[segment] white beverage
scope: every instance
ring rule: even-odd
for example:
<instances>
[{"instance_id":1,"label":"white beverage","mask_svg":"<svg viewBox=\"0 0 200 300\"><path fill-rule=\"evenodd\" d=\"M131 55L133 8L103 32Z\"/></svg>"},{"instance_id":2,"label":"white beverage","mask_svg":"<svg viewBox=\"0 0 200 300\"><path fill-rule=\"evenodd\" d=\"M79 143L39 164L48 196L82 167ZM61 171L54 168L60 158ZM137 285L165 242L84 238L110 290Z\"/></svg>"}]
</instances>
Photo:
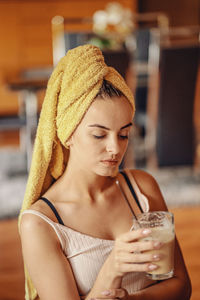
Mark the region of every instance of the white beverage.
<instances>
[{"instance_id":1,"label":"white beverage","mask_svg":"<svg viewBox=\"0 0 200 300\"><path fill-rule=\"evenodd\" d=\"M161 260L157 262L155 262L158 267L157 269L152 271L148 272L148 274L156 274L161 276L156 276L156 279L163 279L168 278L169 274L173 273L174 263L174 245L175 237L174 233L173 228L156 227L152 228L151 227L152 235L148 237L143 240L154 240L159 241L163 243L163 246L159 249L148 251L148 253L157 254L161 254ZM147 277L154 279L155 276L151 276L151 275Z\"/></svg>"},{"instance_id":2,"label":"white beverage","mask_svg":"<svg viewBox=\"0 0 200 300\"><path fill-rule=\"evenodd\" d=\"M133 229L144 228L148 228L152 231L150 235L141 240L153 240L161 242L162 244L161 248L148 251L148 253L156 254L160 254L160 261L151 261L159 267L156 269L148 272L146 276L154 280L160 280L167 279L172 277L174 272L174 246L175 242L174 223L174 218L172 213L164 211L155 211L151 212L143 213L137 216L133 223Z\"/></svg>"}]
</instances>

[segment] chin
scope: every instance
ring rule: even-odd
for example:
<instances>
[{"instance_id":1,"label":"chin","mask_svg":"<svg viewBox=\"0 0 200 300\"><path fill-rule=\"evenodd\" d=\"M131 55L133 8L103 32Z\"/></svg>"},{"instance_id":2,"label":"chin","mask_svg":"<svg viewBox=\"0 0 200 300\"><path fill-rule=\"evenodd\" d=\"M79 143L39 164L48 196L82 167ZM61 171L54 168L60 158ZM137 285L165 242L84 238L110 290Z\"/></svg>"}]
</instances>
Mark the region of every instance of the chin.
<instances>
[{"instance_id":1,"label":"chin","mask_svg":"<svg viewBox=\"0 0 200 300\"><path fill-rule=\"evenodd\" d=\"M118 173L119 169L118 171L118 166L117 166L113 168L99 168L98 171L97 169L95 173L99 175L100 176L104 176L115 177Z\"/></svg>"}]
</instances>

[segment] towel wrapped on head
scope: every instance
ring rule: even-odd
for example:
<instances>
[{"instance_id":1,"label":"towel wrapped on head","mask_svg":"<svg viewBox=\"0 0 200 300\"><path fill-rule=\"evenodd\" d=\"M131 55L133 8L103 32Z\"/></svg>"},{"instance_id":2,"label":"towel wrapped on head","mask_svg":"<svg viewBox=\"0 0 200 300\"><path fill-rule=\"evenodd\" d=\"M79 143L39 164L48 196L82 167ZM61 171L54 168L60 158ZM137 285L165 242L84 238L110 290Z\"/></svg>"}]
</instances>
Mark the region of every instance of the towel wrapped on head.
<instances>
[{"instance_id":1,"label":"towel wrapped on head","mask_svg":"<svg viewBox=\"0 0 200 300\"><path fill-rule=\"evenodd\" d=\"M102 53L98 47L90 45L83 45L68 51L65 57L62 58L54 70L49 80L40 116L34 147L31 167L21 212L30 207L50 186L54 179L58 179L66 169L69 152L66 146L66 143L82 119L94 99L98 93L102 85L104 79L111 83L115 87L122 92L124 96L128 99L134 110L135 109L133 96L132 93L119 73L114 68L106 66ZM26 300L35 299L37 293L33 286L31 281L26 271Z\"/></svg>"}]
</instances>

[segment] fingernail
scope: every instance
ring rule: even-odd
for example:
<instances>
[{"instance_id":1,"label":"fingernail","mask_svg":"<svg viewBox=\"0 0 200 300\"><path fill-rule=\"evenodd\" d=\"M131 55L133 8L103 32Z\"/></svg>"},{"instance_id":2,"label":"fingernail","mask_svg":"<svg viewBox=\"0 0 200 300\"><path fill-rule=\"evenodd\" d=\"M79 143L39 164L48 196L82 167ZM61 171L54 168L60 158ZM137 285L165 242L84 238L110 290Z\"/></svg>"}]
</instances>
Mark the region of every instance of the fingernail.
<instances>
[{"instance_id":1,"label":"fingernail","mask_svg":"<svg viewBox=\"0 0 200 300\"><path fill-rule=\"evenodd\" d=\"M158 254L154 254L153 256L153 260L158 261L160 260L160 255Z\"/></svg>"},{"instance_id":2,"label":"fingernail","mask_svg":"<svg viewBox=\"0 0 200 300\"><path fill-rule=\"evenodd\" d=\"M107 296L111 294L109 290L105 290L107 291L104 291L100 294Z\"/></svg>"},{"instance_id":3,"label":"fingernail","mask_svg":"<svg viewBox=\"0 0 200 300\"><path fill-rule=\"evenodd\" d=\"M143 235L147 235L151 233L151 230L149 229L144 229L142 232Z\"/></svg>"},{"instance_id":4,"label":"fingernail","mask_svg":"<svg viewBox=\"0 0 200 300\"><path fill-rule=\"evenodd\" d=\"M158 266L153 264L152 264L148 266L149 271L150 270L154 270L158 268Z\"/></svg>"},{"instance_id":5,"label":"fingernail","mask_svg":"<svg viewBox=\"0 0 200 300\"><path fill-rule=\"evenodd\" d=\"M158 241L157 241L155 242L154 242L153 246L154 244L154 248L158 248L158 249L164 244Z\"/></svg>"}]
</instances>

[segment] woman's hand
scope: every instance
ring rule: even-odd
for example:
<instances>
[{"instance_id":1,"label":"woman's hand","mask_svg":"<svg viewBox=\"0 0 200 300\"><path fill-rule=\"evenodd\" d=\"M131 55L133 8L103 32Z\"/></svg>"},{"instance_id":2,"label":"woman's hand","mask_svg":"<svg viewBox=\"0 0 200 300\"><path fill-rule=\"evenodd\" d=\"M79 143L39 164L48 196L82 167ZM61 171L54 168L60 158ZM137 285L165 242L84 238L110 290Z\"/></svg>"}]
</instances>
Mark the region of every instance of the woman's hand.
<instances>
[{"instance_id":1,"label":"woman's hand","mask_svg":"<svg viewBox=\"0 0 200 300\"><path fill-rule=\"evenodd\" d=\"M110 289L102 292L101 294L102 295L95 298L91 298L88 300L101 300L103 299L108 300L115 300L119 299L124 300L128 300L128 294L126 290L122 288L118 289Z\"/></svg>"},{"instance_id":2,"label":"woman's hand","mask_svg":"<svg viewBox=\"0 0 200 300\"><path fill-rule=\"evenodd\" d=\"M159 268L154 262L159 261L160 259L159 255L154 253L148 250L159 249L163 244L157 241L147 240L141 240L149 236L152 232L148 229L139 229L137 230L129 231L119 236L115 241L114 247L109 255L100 271L96 280L95 284L86 299L107 299L105 300L114 299L122 299L127 300L130 298L127 293L122 292L122 280L123 276L130 272L145 272ZM113 294L109 295L101 295L104 290L112 291ZM119 296L114 293L121 293Z\"/></svg>"},{"instance_id":3,"label":"woman's hand","mask_svg":"<svg viewBox=\"0 0 200 300\"><path fill-rule=\"evenodd\" d=\"M154 262L158 261L162 258L158 254L152 253L147 250L160 249L162 245L159 241L147 240L141 240L151 234L151 229L137 229L139 230L134 230L121 235L116 239L114 247L110 255L107 260L107 266L108 270L112 270L114 278L121 277L130 272L146 272L154 270L158 268L158 267Z\"/></svg>"}]
</instances>

